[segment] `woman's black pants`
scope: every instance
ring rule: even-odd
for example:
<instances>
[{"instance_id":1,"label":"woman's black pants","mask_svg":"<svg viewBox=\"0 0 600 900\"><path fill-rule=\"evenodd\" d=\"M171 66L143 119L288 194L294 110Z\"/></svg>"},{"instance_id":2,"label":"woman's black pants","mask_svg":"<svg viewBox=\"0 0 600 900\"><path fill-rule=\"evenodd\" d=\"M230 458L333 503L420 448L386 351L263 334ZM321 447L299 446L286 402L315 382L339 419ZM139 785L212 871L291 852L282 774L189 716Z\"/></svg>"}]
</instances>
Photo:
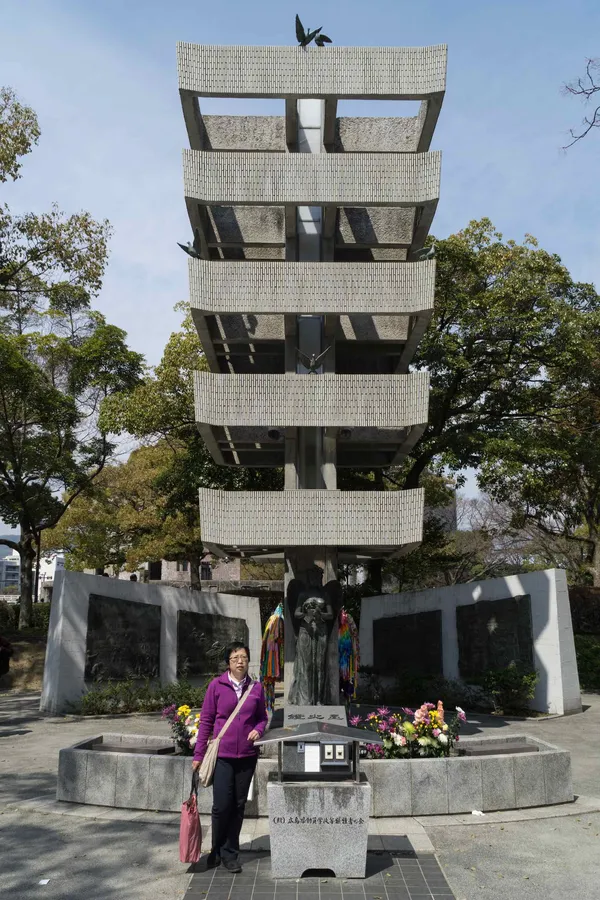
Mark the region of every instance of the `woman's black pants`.
<instances>
[{"instance_id":1,"label":"woman's black pants","mask_svg":"<svg viewBox=\"0 0 600 900\"><path fill-rule=\"evenodd\" d=\"M213 777L212 838L212 850L224 860L235 860L239 852L239 837L243 821L245 805L250 785L257 763L257 757L230 758L218 757Z\"/></svg>"}]
</instances>

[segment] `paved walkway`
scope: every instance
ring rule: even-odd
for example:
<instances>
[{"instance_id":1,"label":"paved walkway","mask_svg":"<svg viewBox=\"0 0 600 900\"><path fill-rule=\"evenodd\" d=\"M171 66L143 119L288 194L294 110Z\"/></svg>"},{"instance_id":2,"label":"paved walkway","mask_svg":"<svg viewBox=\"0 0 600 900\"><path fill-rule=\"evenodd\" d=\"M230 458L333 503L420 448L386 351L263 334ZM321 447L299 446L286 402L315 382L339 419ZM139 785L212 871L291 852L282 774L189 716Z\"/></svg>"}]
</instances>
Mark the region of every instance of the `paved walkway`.
<instances>
[{"instance_id":1,"label":"paved walkway","mask_svg":"<svg viewBox=\"0 0 600 900\"><path fill-rule=\"evenodd\" d=\"M55 799L58 750L88 736L107 731L169 736L169 726L157 715L89 719L41 717L38 710L39 694L0 694L0 847L0 881L3 899L18 900L39 896L49 900L147 900L182 898L190 884L190 873L178 860L178 815L60 804ZM373 854L387 858L392 854L437 854L457 900L557 900L565 894L585 898L600 894L600 796L600 696L585 696L586 712L569 718L520 722L471 715L467 733L490 733L490 729L530 733L571 751L577 803L566 806L474 816L448 816L370 820L369 848ZM256 854L268 848L267 820L246 820L242 837L244 848Z\"/></svg>"}]
</instances>

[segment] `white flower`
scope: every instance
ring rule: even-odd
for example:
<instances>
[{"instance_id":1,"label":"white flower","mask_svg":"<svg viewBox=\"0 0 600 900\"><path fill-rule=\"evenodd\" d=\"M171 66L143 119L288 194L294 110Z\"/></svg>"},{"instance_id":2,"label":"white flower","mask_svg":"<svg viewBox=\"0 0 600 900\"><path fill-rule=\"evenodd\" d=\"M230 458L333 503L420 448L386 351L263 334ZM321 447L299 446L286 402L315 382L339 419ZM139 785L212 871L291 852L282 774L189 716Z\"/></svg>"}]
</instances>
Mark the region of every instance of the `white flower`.
<instances>
[{"instance_id":1,"label":"white flower","mask_svg":"<svg viewBox=\"0 0 600 900\"><path fill-rule=\"evenodd\" d=\"M443 733L438 736L438 740L442 745L446 745L448 742L448 738L446 734Z\"/></svg>"},{"instance_id":2,"label":"white flower","mask_svg":"<svg viewBox=\"0 0 600 900\"><path fill-rule=\"evenodd\" d=\"M465 714L464 713L464 711L461 707L457 706L456 707L456 712L460 714L461 713Z\"/></svg>"},{"instance_id":3,"label":"white flower","mask_svg":"<svg viewBox=\"0 0 600 900\"><path fill-rule=\"evenodd\" d=\"M197 741L197 735L192 737L189 740L189 745L192 749L193 746L194 748Z\"/></svg>"},{"instance_id":4,"label":"white flower","mask_svg":"<svg viewBox=\"0 0 600 900\"><path fill-rule=\"evenodd\" d=\"M395 745L397 746L401 746L403 740L402 736L396 733L392 733L392 739Z\"/></svg>"}]
</instances>

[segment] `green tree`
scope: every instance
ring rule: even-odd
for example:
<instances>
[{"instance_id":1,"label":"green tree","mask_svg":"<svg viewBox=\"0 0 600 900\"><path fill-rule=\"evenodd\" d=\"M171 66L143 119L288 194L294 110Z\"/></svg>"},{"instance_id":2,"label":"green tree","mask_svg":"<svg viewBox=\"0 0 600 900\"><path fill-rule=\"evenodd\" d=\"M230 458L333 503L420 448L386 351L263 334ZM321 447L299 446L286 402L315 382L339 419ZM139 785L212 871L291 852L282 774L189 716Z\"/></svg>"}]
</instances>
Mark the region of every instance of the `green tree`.
<instances>
[{"instance_id":1,"label":"green tree","mask_svg":"<svg viewBox=\"0 0 600 900\"><path fill-rule=\"evenodd\" d=\"M160 478L172 463L173 449L163 441L155 445L134 450L126 462L106 466L88 491L77 498L54 529L45 534L44 548L62 548L68 552L67 565L74 569L111 567L118 572L124 568L133 571L145 562L160 559L189 561L194 587L199 584L199 564L204 554L197 518L190 525L179 511L165 512L166 498L160 487Z\"/></svg>"},{"instance_id":2,"label":"green tree","mask_svg":"<svg viewBox=\"0 0 600 900\"><path fill-rule=\"evenodd\" d=\"M0 92L0 182L6 182L9 178L15 180L20 176L21 158L30 152L33 144L37 144L40 134L39 125L34 111L30 108L22 105L18 100L14 92L9 87L1 87Z\"/></svg>"},{"instance_id":3,"label":"green tree","mask_svg":"<svg viewBox=\"0 0 600 900\"><path fill-rule=\"evenodd\" d=\"M195 419L193 387L193 373L207 366L196 331L186 306L182 304L176 307L185 312L181 329L171 335L159 364L134 391L115 394L103 405L101 420L106 429L120 434L127 433L150 444L149 450L160 451L160 464L153 475L152 486L156 516L144 535L139 534L128 553L128 560L171 559L189 561L193 587L199 584L199 565L204 553L200 532L198 490L202 486L217 489L274 489L282 487L282 475L279 470L242 468L218 465L211 457L198 431Z\"/></svg>"},{"instance_id":4,"label":"green tree","mask_svg":"<svg viewBox=\"0 0 600 900\"><path fill-rule=\"evenodd\" d=\"M428 428L411 454L402 487L417 487L422 473L437 463L454 472L480 465L490 440L504 433L511 422L533 422L543 420L564 372L573 360L581 315L597 296L591 287L574 283L558 257L540 249L530 236L523 245L503 240L487 218L437 243L437 273L434 317L417 350L413 367L430 371L431 382Z\"/></svg>"},{"instance_id":5,"label":"green tree","mask_svg":"<svg viewBox=\"0 0 600 900\"><path fill-rule=\"evenodd\" d=\"M546 419L526 426L520 423L513 423L507 434L491 443L482 466L480 481L483 488L497 501L506 504L513 512L511 527L520 529L532 523L539 533L551 540L552 555L577 574L577 580L590 582L595 586L600 586L600 430L598 424L599 383L591 385L600 370L600 356L597 342L591 353L586 353L590 342L582 340L580 346L581 362L588 364L591 374L596 370L595 377L587 378L583 373L566 381L557 398L558 405L548 407ZM538 539L536 552L541 557L544 544ZM586 398L585 391L591 388L590 394ZM600 335L596 332L594 344Z\"/></svg>"},{"instance_id":6,"label":"green tree","mask_svg":"<svg viewBox=\"0 0 600 900\"><path fill-rule=\"evenodd\" d=\"M78 496L89 487L115 450L105 429L99 425L98 414L102 401L116 391L123 392L139 381L142 359L126 347L124 333L91 309L91 299L100 289L107 258L108 222L95 222L87 212L65 217L55 206L48 214L13 216L6 205L0 207L0 516L11 525L20 527L20 539L0 541L18 551L21 559L20 627L27 627L31 620L34 558L44 530L53 527ZM11 92L3 91L0 109L0 176L18 178L20 156L28 152L39 134L34 113L18 103Z\"/></svg>"},{"instance_id":7,"label":"green tree","mask_svg":"<svg viewBox=\"0 0 600 900\"><path fill-rule=\"evenodd\" d=\"M598 300L593 287L575 283L558 257L541 250L530 236L522 246L511 240L505 241L486 218L436 244L437 272L434 316L418 347L412 368L430 371L429 425L402 467L381 473L341 472L340 488L354 488L383 485L392 488L414 488L425 483L422 476L451 471L462 484L461 470L467 467L479 468L503 447L512 432L531 436L523 447L522 463L536 449L536 429L549 422L549 409L553 418L572 407L581 370L589 365L595 336L594 318ZM480 567L487 571L484 536L454 539L454 547L432 529L426 529L422 547L389 566L395 567L401 584L428 583L437 564L440 577L450 577L448 566L462 566L476 548ZM568 377L572 388L567 392L563 387Z\"/></svg>"}]
</instances>

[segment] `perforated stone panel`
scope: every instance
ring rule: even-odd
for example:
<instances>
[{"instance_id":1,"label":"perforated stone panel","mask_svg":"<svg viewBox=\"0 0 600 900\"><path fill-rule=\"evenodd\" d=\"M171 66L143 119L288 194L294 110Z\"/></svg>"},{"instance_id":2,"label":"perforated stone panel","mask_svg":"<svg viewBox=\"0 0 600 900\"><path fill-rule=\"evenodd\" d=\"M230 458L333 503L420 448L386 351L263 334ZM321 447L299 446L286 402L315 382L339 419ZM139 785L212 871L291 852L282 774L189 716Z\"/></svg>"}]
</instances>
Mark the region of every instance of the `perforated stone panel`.
<instances>
[{"instance_id":1,"label":"perforated stone panel","mask_svg":"<svg viewBox=\"0 0 600 900\"><path fill-rule=\"evenodd\" d=\"M445 91L447 47L443 45L424 47L343 47L309 48L305 51L298 47L198 45L182 42L177 45L179 88L201 96L315 97L416 99Z\"/></svg>"},{"instance_id":2,"label":"perforated stone panel","mask_svg":"<svg viewBox=\"0 0 600 900\"><path fill-rule=\"evenodd\" d=\"M406 263L331 263L287 262L283 265L252 261L218 262L189 259L189 274L191 304L193 308L209 313L267 314L271 313L322 314L387 314L407 315L433 309L435 286L435 262Z\"/></svg>"},{"instance_id":3,"label":"perforated stone panel","mask_svg":"<svg viewBox=\"0 0 600 900\"><path fill-rule=\"evenodd\" d=\"M257 153L196 151L185 149L183 153L184 183L185 197L207 204L269 204L357 206L411 206L432 203L438 200L440 187L441 155L439 151L415 154L373 153L351 154Z\"/></svg>"},{"instance_id":4,"label":"perforated stone panel","mask_svg":"<svg viewBox=\"0 0 600 900\"><path fill-rule=\"evenodd\" d=\"M397 547L420 542L422 533L424 497L423 489L400 491L372 491L300 490L247 492L243 491L217 491L201 488L199 492L201 526L204 543L231 547L342 546L374 547L379 546Z\"/></svg>"},{"instance_id":5,"label":"perforated stone panel","mask_svg":"<svg viewBox=\"0 0 600 900\"><path fill-rule=\"evenodd\" d=\"M427 423L429 374L422 372L405 375L285 375L223 374L203 371L195 373L196 421L213 425L269 425L282 427L301 426L307 427L348 426L382 428L392 428Z\"/></svg>"}]
</instances>

